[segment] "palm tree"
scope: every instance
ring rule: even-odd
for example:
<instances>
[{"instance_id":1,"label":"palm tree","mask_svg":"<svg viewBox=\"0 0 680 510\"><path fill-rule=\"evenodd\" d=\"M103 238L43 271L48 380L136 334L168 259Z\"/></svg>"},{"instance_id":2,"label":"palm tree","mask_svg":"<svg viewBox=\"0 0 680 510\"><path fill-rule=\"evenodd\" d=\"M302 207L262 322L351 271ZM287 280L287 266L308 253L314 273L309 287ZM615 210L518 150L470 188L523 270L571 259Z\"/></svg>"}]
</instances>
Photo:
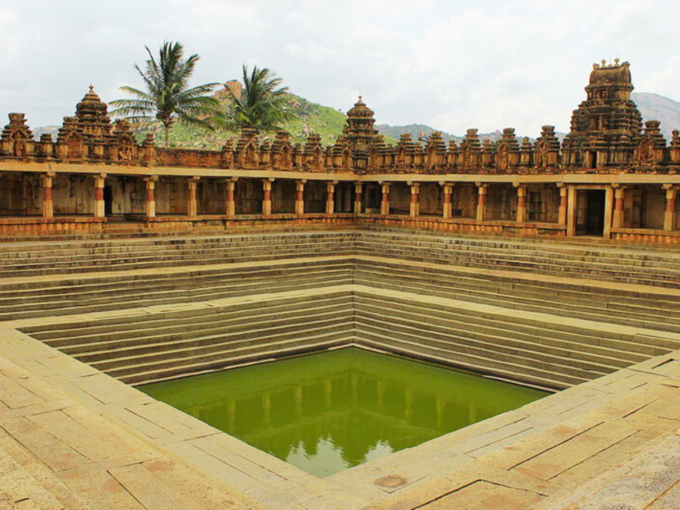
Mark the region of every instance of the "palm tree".
<instances>
[{"instance_id":1,"label":"palm tree","mask_svg":"<svg viewBox=\"0 0 680 510\"><path fill-rule=\"evenodd\" d=\"M160 50L158 61L152 54L148 47L145 47L149 56L144 72L136 63L135 68L143 79L146 91L127 86L119 88L135 98L114 100L110 103L115 109L111 113L135 123L151 123L159 120L164 127L165 147L169 144L169 128L177 121L213 129L205 117L214 111L219 103L215 98L209 95L218 84L210 83L188 89L188 82L200 57L195 54L184 60L182 43L165 42Z\"/></svg>"},{"instance_id":2,"label":"palm tree","mask_svg":"<svg viewBox=\"0 0 680 510\"><path fill-rule=\"evenodd\" d=\"M230 129L253 128L259 131L271 131L281 129L281 123L293 117L292 113L287 110L288 94L288 87L280 87L282 80L267 68L260 69L255 65L250 75L247 66L243 64L243 88L240 95L236 94L232 87L227 86L230 102L226 115L215 117L217 122Z\"/></svg>"}]
</instances>

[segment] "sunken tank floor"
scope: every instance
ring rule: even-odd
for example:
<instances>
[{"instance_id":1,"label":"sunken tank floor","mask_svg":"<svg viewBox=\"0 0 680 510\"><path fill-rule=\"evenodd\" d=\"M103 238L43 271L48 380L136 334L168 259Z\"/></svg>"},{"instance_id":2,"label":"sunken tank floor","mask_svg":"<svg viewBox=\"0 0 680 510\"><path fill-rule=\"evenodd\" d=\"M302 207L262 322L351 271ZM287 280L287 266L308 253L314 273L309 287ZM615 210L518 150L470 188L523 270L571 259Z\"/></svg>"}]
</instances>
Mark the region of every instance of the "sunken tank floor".
<instances>
[{"instance_id":1,"label":"sunken tank floor","mask_svg":"<svg viewBox=\"0 0 680 510\"><path fill-rule=\"evenodd\" d=\"M678 506L680 399L680 254L673 250L595 244L452 237L388 231L316 231L310 232L1 244L0 254L0 508L268 508L602 508L622 501L634 508L674 508ZM405 355L558 392L531 404L321 480L309 475L140 392L131 386L349 345Z\"/></svg>"}]
</instances>

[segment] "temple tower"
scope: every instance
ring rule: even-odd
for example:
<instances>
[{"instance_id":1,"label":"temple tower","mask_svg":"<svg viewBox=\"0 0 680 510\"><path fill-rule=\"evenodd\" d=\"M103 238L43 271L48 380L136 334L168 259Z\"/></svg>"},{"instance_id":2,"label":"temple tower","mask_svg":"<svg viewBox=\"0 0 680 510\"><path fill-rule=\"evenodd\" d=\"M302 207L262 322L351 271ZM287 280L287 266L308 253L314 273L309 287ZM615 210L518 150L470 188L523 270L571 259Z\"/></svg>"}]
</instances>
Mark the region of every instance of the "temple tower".
<instances>
[{"instance_id":1,"label":"temple tower","mask_svg":"<svg viewBox=\"0 0 680 510\"><path fill-rule=\"evenodd\" d=\"M625 166L630 162L635 147L641 135L642 123L641 115L631 97L633 86L628 62L620 63L617 58L614 64L594 64L589 83L586 88L587 98L573 113L571 123L571 130L564 141L563 163L568 167L591 169Z\"/></svg>"},{"instance_id":2,"label":"temple tower","mask_svg":"<svg viewBox=\"0 0 680 510\"><path fill-rule=\"evenodd\" d=\"M111 121L107 110L107 106L94 91L93 86L90 85L89 91L80 102L76 105L76 115L79 131L87 137L100 138L111 134Z\"/></svg>"}]
</instances>

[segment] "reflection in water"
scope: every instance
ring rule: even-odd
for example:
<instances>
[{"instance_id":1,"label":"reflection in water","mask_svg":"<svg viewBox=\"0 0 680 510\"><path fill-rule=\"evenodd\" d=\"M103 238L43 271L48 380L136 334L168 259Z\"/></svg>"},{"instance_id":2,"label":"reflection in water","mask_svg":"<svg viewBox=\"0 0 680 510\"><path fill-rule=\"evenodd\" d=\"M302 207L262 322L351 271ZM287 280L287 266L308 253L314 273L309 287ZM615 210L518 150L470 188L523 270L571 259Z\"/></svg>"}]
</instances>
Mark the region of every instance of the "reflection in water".
<instances>
[{"instance_id":1,"label":"reflection in water","mask_svg":"<svg viewBox=\"0 0 680 510\"><path fill-rule=\"evenodd\" d=\"M368 461L423 442L525 404L547 394L543 392L487 379L478 376L386 355L350 348L179 380L148 385L140 388L151 396L176 407L256 447L317 476L327 476Z\"/></svg>"}]
</instances>

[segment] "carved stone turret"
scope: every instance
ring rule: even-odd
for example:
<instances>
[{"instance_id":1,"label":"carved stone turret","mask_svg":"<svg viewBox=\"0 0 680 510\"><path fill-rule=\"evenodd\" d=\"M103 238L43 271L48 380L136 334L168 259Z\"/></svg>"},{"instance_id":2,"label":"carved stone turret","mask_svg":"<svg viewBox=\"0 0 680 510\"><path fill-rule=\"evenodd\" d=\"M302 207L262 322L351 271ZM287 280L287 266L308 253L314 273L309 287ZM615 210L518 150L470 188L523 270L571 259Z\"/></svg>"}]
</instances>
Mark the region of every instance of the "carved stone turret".
<instances>
[{"instance_id":1,"label":"carved stone turret","mask_svg":"<svg viewBox=\"0 0 680 510\"><path fill-rule=\"evenodd\" d=\"M666 140L660 132L660 122L655 120L650 120L645 123L645 130L634 152L634 161L637 165L644 166L655 166L664 163L666 156Z\"/></svg>"},{"instance_id":2,"label":"carved stone turret","mask_svg":"<svg viewBox=\"0 0 680 510\"><path fill-rule=\"evenodd\" d=\"M257 130L250 128L243 128L239 137L235 150L235 161L238 168L249 169L255 169L259 168L259 151Z\"/></svg>"},{"instance_id":3,"label":"carved stone turret","mask_svg":"<svg viewBox=\"0 0 680 510\"><path fill-rule=\"evenodd\" d=\"M532 167L534 164L534 148L528 137L524 137L522 143L520 147L519 162L519 166L525 168Z\"/></svg>"},{"instance_id":4,"label":"carved stone turret","mask_svg":"<svg viewBox=\"0 0 680 510\"><path fill-rule=\"evenodd\" d=\"M111 134L111 121L108 115L107 106L94 91L93 86L90 85L89 91L80 102L76 106L76 117L79 130L85 137L101 138Z\"/></svg>"},{"instance_id":5,"label":"carved stone turret","mask_svg":"<svg viewBox=\"0 0 680 510\"><path fill-rule=\"evenodd\" d=\"M375 121L374 117L374 113L363 101L360 95L356 104L347 112L346 131L347 139L352 150L359 148L367 151L369 146L378 132L374 128Z\"/></svg>"},{"instance_id":6,"label":"carved stone turret","mask_svg":"<svg viewBox=\"0 0 680 510\"><path fill-rule=\"evenodd\" d=\"M76 117L64 117L62 127L59 129L55 149L55 158L63 160L82 160L87 154L87 148L85 141L81 132L78 128L78 121Z\"/></svg>"},{"instance_id":7,"label":"carved stone turret","mask_svg":"<svg viewBox=\"0 0 680 510\"><path fill-rule=\"evenodd\" d=\"M26 124L25 114L21 113L10 113L9 116L10 123L3 129L0 141L0 155L15 158L22 158L32 156L34 152L34 140L32 132Z\"/></svg>"},{"instance_id":8,"label":"carved stone turret","mask_svg":"<svg viewBox=\"0 0 680 510\"><path fill-rule=\"evenodd\" d=\"M128 124L125 120L117 120L114 124L112 133L116 143L110 147L109 159L116 160L121 163L131 164L137 160L139 149L134 136Z\"/></svg>"},{"instance_id":9,"label":"carved stone turret","mask_svg":"<svg viewBox=\"0 0 680 510\"><path fill-rule=\"evenodd\" d=\"M449 142L447 150L447 166L450 168L454 168L458 165L459 153L459 149L457 144L455 140L451 139Z\"/></svg>"},{"instance_id":10,"label":"carved stone turret","mask_svg":"<svg viewBox=\"0 0 680 510\"><path fill-rule=\"evenodd\" d=\"M560 143L555 134L555 130L554 126L547 125L542 127L542 131L541 136L535 141L535 165L538 169L545 170L551 168L557 168L559 164L560 148Z\"/></svg>"},{"instance_id":11,"label":"carved stone turret","mask_svg":"<svg viewBox=\"0 0 680 510\"><path fill-rule=\"evenodd\" d=\"M446 163L446 146L443 140L441 132L435 131L429 137L425 148L426 154L426 162L425 167L429 170L437 170L444 167Z\"/></svg>"},{"instance_id":12,"label":"carved stone turret","mask_svg":"<svg viewBox=\"0 0 680 510\"><path fill-rule=\"evenodd\" d=\"M479 167L481 160L481 144L479 138L477 129L468 129L466 134L460 146L459 161L459 167L468 170L474 169Z\"/></svg>"},{"instance_id":13,"label":"carved stone turret","mask_svg":"<svg viewBox=\"0 0 680 510\"><path fill-rule=\"evenodd\" d=\"M676 129L672 131L672 138L670 144L669 157L671 164L677 165L680 164L680 131Z\"/></svg>"},{"instance_id":14,"label":"carved stone turret","mask_svg":"<svg viewBox=\"0 0 680 510\"><path fill-rule=\"evenodd\" d=\"M494 160L494 146L489 138L485 138L482 142L481 157L481 165L485 168L490 168Z\"/></svg>"},{"instance_id":15,"label":"carved stone turret","mask_svg":"<svg viewBox=\"0 0 680 510\"><path fill-rule=\"evenodd\" d=\"M321 136L315 133L311 133L308 137L304 150L304 165L306 169L317 172L322 171L325 166L324 150L321 144Z\"/></svg>"},{"instance_id":16,"label":"carved stone turret","mask_svg":"<svg viewBox=\"0 0 680 510\"><path fill-rule=\"evenodd\" d=\"M226 168L229 169L234 167L234 149L233 144L231 139L227 139L222 149L222 165L221 163L222 168Z\"/></svg>"},{"instance_id":17,"label":"carved stone turret","mask_svg":"<svg viewBox=\"0 0 680 510\"><path fill-rule=\"evenodd\" d=\"M274 141L272 145L271 152L272 165L274 169L287 170L292 169L293 163L293 159L292 154L293 148L290 141L290 134L284 131L277 131Z\"/></svg>"},{"instance_id":18,"label":"carved stone turret","mask_svg":"<svg viewBox=\"0 0 680 510\"><path fill-rule=\"evenodd\" d=\"M406 133L400 135L396 150L396 166L401 169L413 168L415 161L416 145L413 141L410 134Z\"/></svg>"},{"instance_id":19,"label":"carved stone turret","mask_svg":"<svg viewBox=\"0 0 680 510\"><path fill-rule=\"evenodd\" d=\"M516 137L514 128L504 128L501 140L498 145L495 160L495 165L498 172L507 172L511 169L517 167L519 163L519 145Z\"/></svg>"}]
</instances>

